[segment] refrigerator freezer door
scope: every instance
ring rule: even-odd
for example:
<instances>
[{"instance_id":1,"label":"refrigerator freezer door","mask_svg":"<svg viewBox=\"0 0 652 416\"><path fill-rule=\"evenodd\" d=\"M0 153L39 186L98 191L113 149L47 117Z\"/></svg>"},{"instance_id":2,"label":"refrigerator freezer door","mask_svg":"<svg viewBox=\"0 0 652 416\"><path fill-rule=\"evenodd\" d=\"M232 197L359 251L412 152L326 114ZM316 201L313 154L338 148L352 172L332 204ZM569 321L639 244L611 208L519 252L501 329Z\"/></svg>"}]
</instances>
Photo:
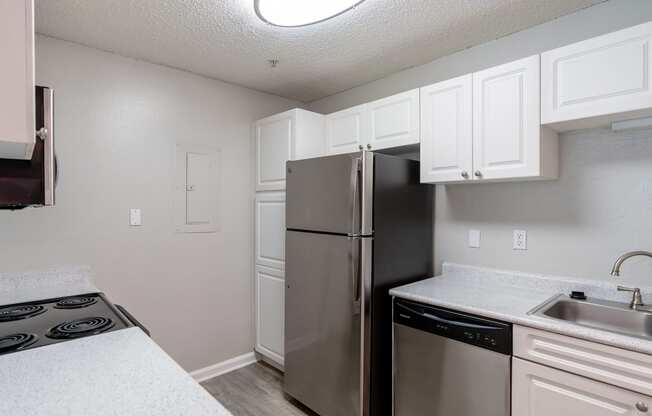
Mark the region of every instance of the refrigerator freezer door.
<instances>
[{"instance_id":1,"label":"refrigerator freezer door","mask_svg":"<svg viewBox=\"0 0 652 416\"><path fill-rule=\"evenodd\" d=\"M363 281L364 272L361 251L370 251L371 239L357 238L335 235L293 231L288 231L286 235L287 257L286 261L285 358L285 391L322 416L352 416L361 414L361 366L363 354L361 348L361 319L365 314L360 310L366 306L364 296L369 283Z\"/></svg>"},{"instance_id":2,"label":"refrigerator freezer door","mask_svg":"<svg viewBox=\"0 0 652 416\"><path fill-rule=\"evenodd\" d=\"M339 155L288 162L286 175L287 185L286 225L287 229L313 231L347 235L369 235L371 228L371 206L373 163L373 154L368 152ZM366 230L361 229L361 225L366 225Z\"/></svg>"}]
</instances>

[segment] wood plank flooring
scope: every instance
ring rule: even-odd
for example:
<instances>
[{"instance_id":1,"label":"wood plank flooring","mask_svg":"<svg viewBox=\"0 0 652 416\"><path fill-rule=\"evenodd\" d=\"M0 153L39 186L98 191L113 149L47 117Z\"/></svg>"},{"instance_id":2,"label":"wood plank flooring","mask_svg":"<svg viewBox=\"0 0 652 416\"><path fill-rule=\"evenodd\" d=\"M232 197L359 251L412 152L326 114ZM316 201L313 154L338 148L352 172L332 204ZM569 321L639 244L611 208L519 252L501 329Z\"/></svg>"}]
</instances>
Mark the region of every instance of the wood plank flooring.
<instances>
[{"instance_id":1,"label":"wood plank flooring","mask_svg":"<svg viewBox=\"0 0 652 416\"><path fill-rule=\"evenodd\" d=\"M274 368L261 362L259 362L201 383L204 388L235 416L315 416L317 415L283 393L282 384L283 374Z\"/></svg>"}]
</instances>

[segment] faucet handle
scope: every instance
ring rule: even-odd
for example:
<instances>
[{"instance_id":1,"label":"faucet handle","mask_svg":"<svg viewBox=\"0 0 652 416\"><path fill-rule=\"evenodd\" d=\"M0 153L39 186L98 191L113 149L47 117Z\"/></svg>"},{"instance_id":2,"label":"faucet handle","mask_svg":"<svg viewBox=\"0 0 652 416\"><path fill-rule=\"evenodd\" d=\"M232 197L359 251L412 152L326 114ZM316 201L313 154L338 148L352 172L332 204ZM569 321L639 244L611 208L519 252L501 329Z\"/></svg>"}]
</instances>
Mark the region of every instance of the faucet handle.
<instances>
[{"instance_id":1,"label":"faucet handle","mask_svg":"<svg viewBox=\"0 0 652 416\"><path fill-rule=\"evenodd\" d=\"M630 303L630 308L635 309L639 307L644 305L642 299L640 288L635 288L618 285L617 288L618 291L623 291L632 292L632 299Z\"/></svg>"}]
</instances>

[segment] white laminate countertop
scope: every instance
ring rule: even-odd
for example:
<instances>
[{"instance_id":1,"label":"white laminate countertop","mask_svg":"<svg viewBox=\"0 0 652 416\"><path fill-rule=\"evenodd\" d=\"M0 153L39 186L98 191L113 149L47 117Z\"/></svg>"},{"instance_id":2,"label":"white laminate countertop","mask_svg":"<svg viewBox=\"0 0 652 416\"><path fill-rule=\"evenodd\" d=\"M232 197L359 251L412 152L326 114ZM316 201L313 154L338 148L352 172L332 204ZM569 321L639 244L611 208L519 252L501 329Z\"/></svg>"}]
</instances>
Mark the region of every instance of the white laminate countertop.
<instances>
[{"instance_id":1,"label":"white laminate countertop","mask_svg":"<svg viewBox=\"0 0 652 416\"><path fill-rule=\"evenodd\" d=\"M23 416L86 416L230 416L231 414L139 328L132 327L115 331L8 354L0 355L0 415ZM18 273L0 273L0 306L89 293L100 292L94 285L89 267L64 267L45 271Z\"/></svg>"},{"instance_id":2,"label":"white laminate countertop","mask_svg":"<svg viewBox=\"0 0 652 416\"><path fill-rule=\"evenodd\" d=\"M0 415L23 416L45 415L50 416L80 416L84 415L103 416L228 416L229 412L196 382L140 329L133 327L103 334L0 356Z\"/></svg>"},{"instance_id":3,"label":"white laminate countertop","mask_svg":"<svg viewBox=\"0 0 652 416\"><path fill-rule=\"evenodd\" d=\"M0 306L67 296L99 292L98 288L94 285L90 269L85 266L72 266L68 267L61 267L48 270L24 272L0 272Z\"/></svg>"},{"instance_id":4,"label":"white laminate countertop","mask_svg":"<svg viewBox=\"0 0 652 416\"><path fill-rule=\"evenodd\" d=\"M497 270L449 263L444 263L442 275L392 289L389 294L402 298L479 315L521 325L584 339L643 353L652 354L652 341L644 339L581 326L560 320L535 316L528 313L554 296L563 293L567 294L574 290L584 291L588 297L598 298L623 302L629 302L631 294L617 292L616 287L618 282L607 282ZM644 293L644 298L652 298L652 288L641 288Z\"/></svg>"}]
</instances>

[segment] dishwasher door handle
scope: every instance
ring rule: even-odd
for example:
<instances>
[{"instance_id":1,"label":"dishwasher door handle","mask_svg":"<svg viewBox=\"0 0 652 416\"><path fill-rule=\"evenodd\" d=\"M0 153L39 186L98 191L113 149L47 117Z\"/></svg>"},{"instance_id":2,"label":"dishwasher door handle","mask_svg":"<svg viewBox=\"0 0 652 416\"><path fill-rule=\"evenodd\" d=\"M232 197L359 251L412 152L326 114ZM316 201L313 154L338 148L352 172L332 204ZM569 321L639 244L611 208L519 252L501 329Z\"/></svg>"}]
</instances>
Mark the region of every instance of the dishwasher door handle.
<instances>
[{"instance_id":1,"label":"dishwasher door handle","mask_svg":"<svg viewBox=\"0 0 652 416\"><path fill-rule=\"evenodd\" d=\"M425 312L420 312L400 303L397 303L396 306L405 310L414 315L420 316L430 320L449 325L464 328L474 329L491 330L500 330L501 328L490 326L481 325L468 323L444 318Z\"/></svg>"}]
</instances>

